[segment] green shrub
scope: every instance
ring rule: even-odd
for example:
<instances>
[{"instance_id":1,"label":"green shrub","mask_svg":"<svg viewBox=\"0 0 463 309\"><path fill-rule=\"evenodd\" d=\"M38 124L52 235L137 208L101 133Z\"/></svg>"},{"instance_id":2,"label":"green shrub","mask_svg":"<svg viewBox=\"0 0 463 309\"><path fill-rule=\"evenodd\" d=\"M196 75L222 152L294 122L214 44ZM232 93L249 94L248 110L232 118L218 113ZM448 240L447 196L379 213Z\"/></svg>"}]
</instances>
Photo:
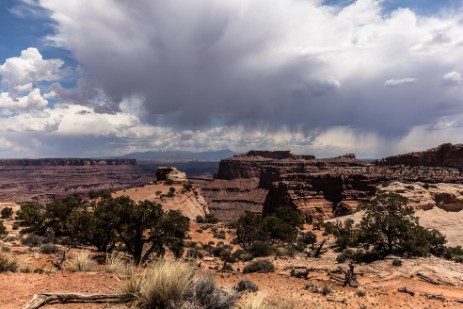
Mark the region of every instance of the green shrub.
<instances>
[{"instance_id":1,"label":"green shrub","mask_svg":"<svg viewBox=\"0 0 463 309\"><path fill-rule=\"evenodd\" d=\"M10 218L13 214L13 209L10 207L5 207L0 213L2 218Z\"/></svg>"},{"instance_id":2,"label":"green shrub","mask_svg":"<svg viewBox=\"0 0 463 309\"><path fill-rule=\"evenodd\" d=\"M199 215L197 217L196 215L195 221L198 223L205 223L205 220L203 216Z\"/></svg>"},{"instance_id":3,"label":"green shrub","mask_svg":"<svg viewBox=\"0 0 463 309\"><path fill-rule=\"evenodd\" d=\"M213 237L219 239L226 239L226 234L224 230L221 230L215 233L213 233Z\"/></svg>"},{"instance_id":4,"label":"green shrub","mask_svg":"<svg viewBox=\"0 0 463 309\"><path fill-rule=\"evenodd\" d=\"M273 263L270 260L266 259L259 259L261 260L256 260L246 265L243 270L243 273L252 273L257 272L262 273L273 272L275 271L275 267Z\"/></svg>"},{"instance_id":5,"label":"green shrub","mask_svg":"<svg viewBox=\"0 0 463 309\"><path fill-rule=\"evenodd\" d=\"M191 248L187 251L186 256L189 258L201 259L205 256L204 255L201 251L196 249L197 248Z\"/></svg>"},{"instance_id":6,"label":"green shrub","mask_svg":"<svg viewBox=\"0 0 463 309\"><path fill-rule=\"evenodd\" d=\"M266 257L272 255L276 253L276 249L269 243L264 241L256 240L251 245L247 251L255 257Z\"/></svg>"},{"instance_id":7,"label":"green shrub","mask_svg":"<svg viewBox=\"0 0 463 309\"><path fill-rule=\"evenodd\" d=\"M204 218L206 223L215 224L219 222L219 220L214 214L210 213L208 214L206 214Z\"/></svg>"}]
</instances>

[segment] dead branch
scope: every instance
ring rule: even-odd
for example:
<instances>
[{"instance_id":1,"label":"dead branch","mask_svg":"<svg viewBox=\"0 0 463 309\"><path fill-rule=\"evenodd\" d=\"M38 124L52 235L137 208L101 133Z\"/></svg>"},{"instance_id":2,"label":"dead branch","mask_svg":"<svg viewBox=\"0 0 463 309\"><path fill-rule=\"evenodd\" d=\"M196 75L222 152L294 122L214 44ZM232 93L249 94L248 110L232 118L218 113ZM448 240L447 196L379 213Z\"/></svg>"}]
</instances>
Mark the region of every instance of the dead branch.
<instances>
[{"instance_id":1,"label":"dead branch","mask_svg":"<svg viewBox=\"0 0 463 309\"><path fill-rule=\"evenodd\" d=\"M421 296L423 296L429 299L439 300L441 301L445 301L445 299L442 294L437 294L425 293L421 293Z\"/></svg>"},{"instance_id":2,"label":"dead branch","mask_svg":"<svg viewBox=\"0 0 463 309\"><path fill-rule=\"evenodd\" d=\"M405 293L410 294L408 295L414 296L415 294L416 293L410 290L406 287L401 287L403 288L399 288L398 291L398 292Z\"/></svg>"},{"instance_id":3,"label":"dead branch","mask_svg":"<svg viewBox=\"0 0 463 309\"><path fill-rule=\"evenodd\" d=\"M440 283L420 273L417 273L416 276L420 279L431 284L436 285L440 285Z\"/></svg>"},{"instance_id":4,"label":"dead branch","mask_svg":"<svg viewBox=\"0 0 463 309\"><path fill-rule=\"evenodd\" d=\"M135 299L133 296L128 294L91 294L69 293L62 293L44 292L46 293L35 294L31 300L23 309L35 309L49 304L64 303L127 303Z\"/></svg>"},{"instance_id":5,"label":"dead branch","mask_svg":"<svg viewBox=\"0 0 463 309\"><path fill-rule=\"evenodd\" d=\"M51 260L50 262L59 270L63 270L63 267L64 263L67 259L69 252L71 249L71 247L66 248L68 249L63 250L62 256L55 261L56 260Z\"/></svg>"},{"instance_id":6,"label":"dead branch","mask_svg":"<svg viewBox=\"0 0 463 309\"><path fill-rule=\"evenodd\" d=\"M326 241L326 239L322 239L324 240L321 242L317 248L318 249L314 252L311 252L309 257L318 258Z\"/></svg>"}]
</instances>

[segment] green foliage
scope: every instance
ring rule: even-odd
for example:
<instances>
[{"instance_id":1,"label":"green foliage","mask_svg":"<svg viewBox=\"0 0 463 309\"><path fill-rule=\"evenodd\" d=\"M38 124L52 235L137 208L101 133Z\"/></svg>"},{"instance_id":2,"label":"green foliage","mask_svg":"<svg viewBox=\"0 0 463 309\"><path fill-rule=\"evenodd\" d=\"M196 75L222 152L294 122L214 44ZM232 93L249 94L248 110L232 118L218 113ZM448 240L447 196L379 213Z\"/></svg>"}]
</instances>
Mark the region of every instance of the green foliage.
<instances>
[{"instance_id":1,"label":"green foliage","mask_svg":"<svg viewBox=\"0 0 463 309\"><path fill-rule=\"evenodd\" d=\"M269 242L258 240L257 240L253 242L248 250L249 253L254 257L266 257L276 253L276 248L273 247Z\"/></svg>"},{"instance_id":2,"label":"green foliage","mask_svg":"<svg viewBox=\"0 0 463 309\"><path fill-rule=\"evenodd\" d=\"M262 229L263 223L262 225L263 220L260 214L249 212L247 212L239 218L236 225L236 235L237 243L245 250L249 250L251 247L254 241L258 240L262 241L266 241L268 238L267 234L263 228Z\"/></svg>"},{"instance_id":3,"label":"green foliage","mask_svg":"<svg viewBox=\"0 0 463 309\"><path fill-rule=\"evenodd\" d=\"M338 224L335 229L329 227L330 231L335 235L337 246L341 249L356 246L368 246L372 249L352 257L346 257L358 261L370 261L382 258L388 254L392 254L404 256L424 256L429 254L442 255L445 253L445 247L446 239L441 233L435 230L428 230L419 225L418 218L416 217L412 208L407 206L407 199L395 193L381 193L371 203L364 206L366 212L358 227L354 227L353 221L346 221L343 226ZM341 254L339 260L344 259ZM342 254L346 255L346 251Z\"/></svg>"},{"instance_id":4,"label":"green foliage","mask_svg":"<svg viewBox=\"0 0 463 309\"><path fill-rule=\"evenodd\" d=\"M166 246L173 252L176 257L180 257L182 253L184 244L184 240L189 229L189 219L181 214L181 212L169 210L167 213L162 210L162 206L147 200L136 203L127 196L116 198L116 209L114 210L120 220L116 230L127 251L133 256L135 263L144 263L151 255L164 256Z\"/></svg>"},{"instance_id":5,"label":"green foliage","mask_svg":"<svg viewBox=\"0 0 463 309\"><path fill-rule=\"evenodd\" d=\"M88 245L95 245L100 251L111 252L117 244L121 244L126 251L133 256L135 263L145 262L151 255L160 256L164 255L166 247L170 249L176 257L180 257L183 251L184 240L189 229L189 219L185 217L178 211L163 211L162 206L147 200L136 203L126 196L116 198L106 197L92 203L83 200L77 195L72 195L62 199L58 199L46 205L45 211L41 210L38 204L30 203L22 205L17 215L19 219L33 230L42 235L45 230L53 231L63 244L74 246L79 244Z\"/></svg>"},{"instance_id":6,"label":"green foliage","mask_svg":"<svg viewBox=\"0 0 463 309\"><path fill-rule=\"evenodd\" d=\"M199 215L197 217L196 215L195 221L198 223L205 223L205 220L203 216Z\"/></svg>"},{"instance_id":7,"label":"green foliage","mask_svg":"<svg viewBox=\"0 0 463 309\"><path fill-rule=\"evenodd\" d=\"M270 239L273 243L279 240L285 242L290 242L295 240L297 236L298 232L296 228L282 219L278 217L272 215L263 218L262 225L263 230L265 231Z\"/></svg>"},{"instance_id":8,"label":"green foliage","mask_svg":"<svg viewBox=\"0 0 463 309\"><path fill-rule=\"evenodd\" d=\"M10 218L13 214L13 209L10 207L5 207L5 209L4 207L0 213L2 218Z\"/></svg>"},{"instance_id":9,"label":"green foliage","mask_svg":"<svg viewBox=\"0 0 463 309\"><path fill-rule=\"evenodd\" d=\"M210 213L208 214L206 214L204 218L205 223L214 224L218 223L219 221L219 220L214 214Z\"/></svg>"},{"instance_id":10,"label":"green foliage","mask_svg":"<svg viewBox=\"0 0 463 309\"><path fill-rule=\"evenodd\" d=\"M256 272L263 273L274 272L275 270L274 264L269 260L267 259L259 259L261 260L256 260L246 265L243 270L243 273L252 273Z\"/></svg>"},{"instance_id":11,"label":"green foliage","mask_svg":"<svg viewBox=\"0 0 463 309\"><path fill-rule=\"evenodd\" d=\"M91 199L104 198L111 198L111 192L108 190L101 190L99 191L91 191L88 193L88 197Z\"/></svg>"},{"instance_id":12,"label":"green foliage","mask_svg":"<svg viewBox=\"0 0 463 309\"><path fill-rule=\"evenodd\" d=\"M20 210L16 214L17 219L21 221L21 225L30 227L33 229L38 229L42 227L45 220L45 216L39 204L34 202L28 202L20 206Z\"/></svg>"}]
</instances>

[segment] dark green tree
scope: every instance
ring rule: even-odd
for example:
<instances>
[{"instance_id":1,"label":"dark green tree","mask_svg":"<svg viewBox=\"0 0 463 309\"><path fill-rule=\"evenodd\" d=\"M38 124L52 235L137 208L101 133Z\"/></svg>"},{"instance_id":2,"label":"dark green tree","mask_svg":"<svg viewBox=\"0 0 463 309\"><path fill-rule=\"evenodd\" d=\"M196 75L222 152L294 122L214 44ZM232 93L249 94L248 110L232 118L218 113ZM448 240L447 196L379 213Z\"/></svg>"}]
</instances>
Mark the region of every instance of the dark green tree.
<instances>
[{"instance_id":1,"label":"dark green tree","mask_svg":"<svg viewBox=\"0 0 463 309\"><path fill-rule=\"evenodd\" d=\"M4 207L0 213L2 218L10 218L13 214L13 209L10 207L5 207L5 209Z\"/></svg>"},{"instance_id":2,"label":"dark green tree","mask_svg":"<svg viewBox=\"0 0 463 309\"><path fill-rule=\"evenodd\" d=\"M129 254L133 256L135 263L139 264L145 262L151 255L162 256L165 252L165 246L170 249L176 256L180 256L189 227L189 219L185 217L178 211L172 211L164 212L161 205L147 200L136 203L127 196L123 196L115 199L116 203L115 212L120 221L116 228L117 234Z\"/></svg>"},{"instance_id":3,"label":"dark green tree","mask_svg":"<svg viewBox=\"0 0 463 309\"><path fill-rule=\"evenodd\" d=\"M28 202L21 205L19 210L16 214L17 219L21 221L20 225L29 227L33 230L37 230L43 228L43 226L45 219L44 213L41 207L38 203L32 202Z\"/></svg>"},{"instance_id":4,"label":"dark green tree","mask_svg":"<svg viewBox=\"0 0 463 309\"><path fill-rule=\"evenodd\" d=\"M390 254L407 255L423 255L439 251L446 241L444 236L436 230L428 230L420 226L418 219L415 215L413 208L407 206L407 199L395 193L381 193L371 203L365 206L366 213L359 225L360 232L358 242L372 246L373 252L380 257Z\"/></svg>"}]
</instances>

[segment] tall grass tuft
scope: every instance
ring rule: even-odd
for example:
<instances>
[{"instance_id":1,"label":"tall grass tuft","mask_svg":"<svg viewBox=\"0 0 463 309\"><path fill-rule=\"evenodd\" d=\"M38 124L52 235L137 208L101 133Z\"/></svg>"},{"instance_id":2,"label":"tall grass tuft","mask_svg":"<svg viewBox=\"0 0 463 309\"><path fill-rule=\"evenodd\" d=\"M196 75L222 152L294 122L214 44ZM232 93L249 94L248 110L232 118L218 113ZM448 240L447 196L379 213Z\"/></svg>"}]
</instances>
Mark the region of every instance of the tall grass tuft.
<instances>
[{"instance_id":1,"label":"tall grass tuft","mask_svg":"<svg viewBox=\"0 0 463 309\"><path fill-rule=\"evenodd\" d=\"M129 265L116 253L106 254L105 265L106 265L105 269L105 272L110 273L115 273L127 275L130 273L130 265Z\"/></svg>"},{"instance_id":2,"label":"tall grass tuft","mask_svg":"<svg viewBox=\"0 0 463 309\"><path fill-rule=\"evenodd\" d=\"M68 262L68 267L71 271L76 272L87 272L94 271L96 268L96 263L91 257L89 252L87 251L79 251L75 256L75 257Z\"/></svg>"},{"instance_id":3,"label":"tall grass tuft","mask_svg":"<svg viewBox=\"0 0 463 309\"><path fill-rule=\"evenodd\" d=\"M153 263L140 273L135 275L127 281L124 289L126 293L134 295L138 300L138 305L143 308L179 308L185 293L189 287L193 279L194 274L194 270L190 265L179 262L158 261Z\"/></svg>"}]
</instances>

